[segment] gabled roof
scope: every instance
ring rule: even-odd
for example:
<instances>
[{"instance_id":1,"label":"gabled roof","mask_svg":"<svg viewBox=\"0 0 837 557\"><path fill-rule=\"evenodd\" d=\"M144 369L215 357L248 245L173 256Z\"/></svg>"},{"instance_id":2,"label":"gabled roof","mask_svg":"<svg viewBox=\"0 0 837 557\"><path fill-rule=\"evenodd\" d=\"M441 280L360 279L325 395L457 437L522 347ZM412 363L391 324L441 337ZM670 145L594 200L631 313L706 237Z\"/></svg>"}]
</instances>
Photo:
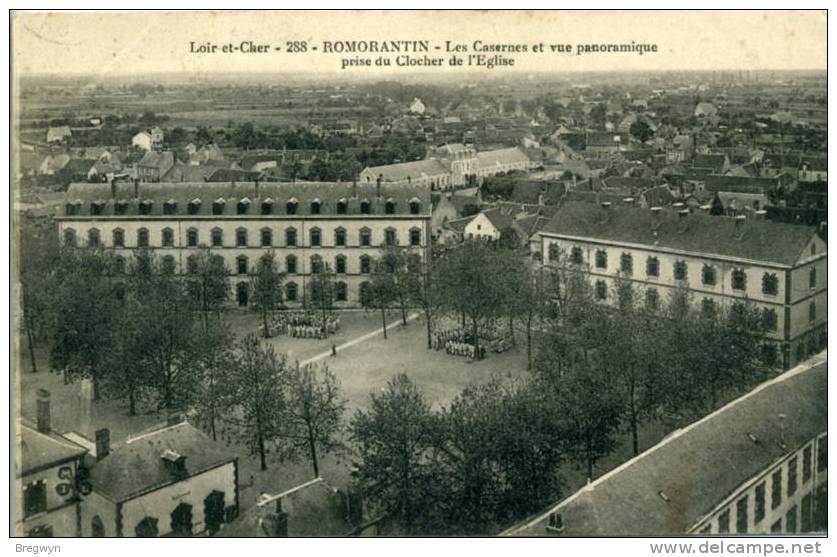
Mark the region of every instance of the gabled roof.
<instances>
[{"instance_id":1,"label":"gabled roof","mask_svg":"<svg viewBox=\"0 0 837 557\"><path fill-rule=\"evenodd\" d=\"M383 181L394 182L398 182L405 181L409 178L418 179L426 177L432 177L450 175L450 169L437 159L424 160L379 166L368 167L362 172L370 173L376 177L383 174Z\"/></svg>"},{"instance_id":2,"label":"gabled roof","mask_svg":"<svg viewBox=\"0 0 837 557\"><path fill-rule=\"evenodd\" d=\"M732 218L693 213L683 217L672 211L654 211L615 204L607 208L591 203L567 203L561 207L543 232L613 242L645 245L657 249L670 249L698 254L712 255L791 266L795 264L816 232L814 227L761 220L749 219L742 224Z\"/></svg>"},{"instance_id":3,"label":"gabled roof","mask_svg":"<svg viewBox=\"0 0 837 557\"><path fill-rule=\"evenodd\" d=\"M497 230L501 232L512 225L513 219L497 208L484 210L482 213Z\"/></svg>"},{"instance_id":4,"label":"gabled roof","mask_svg":"<svg viewBox=\"0 0 837 557\"><path fill-rule=\"evenodd\" d=\"M745 176L713 175L707 175L705 178L705 187L707 191L715 192L720 191L747 193L764 193L776 189L779 183L777 178L768 178Z\"/></svg>"},{"instance_id":5,"label":"gabled roof","mask_svg":"<svg viewBox=\"0 0 837 557\"><path fill-rule=\"evenodd\" d=\"M43 433L33 426L22 420L20 424L18 440L19 459L20 467L15 473L18 477L80 457L86 453L86 449L55 432Z\"/></svg>"},{"instance_id":6,"label":"gabled roof","mask_svg":"<svg viewBox=\"0 0 837 557\"><path fill-rule=\"evenodd\" d=\"M530 162L529 157L519 148L513 148L501 149L479 152L477 153L478 165L480 169L489 169L499 165L513 164Z\"/></svg>"},{"instance_id":7,"label":"gabled roof","mask_svg":"<svg viewBox=\"0 0 837 557\"><path fill-rule=\"evenodd\" d=\"M580 490L546 512L507 531L505 535L547 535L548 516L553 512L561 515L565 536L644 536L685 534L745 482L827 429L827 353L822 353L806 363L767 382L702 419L670 435L653 447ZM780 414L791 427L781 428Z\"/></svg>"},{"instance_id":8,"label":"gabled roof","mask_svg":"<svg viewBox=\"0 0 837 557\"><path fill-rule=\"evenodd\" d=\"M138 166L145 167L153 167L161 169L171 167L174 163L174 158L173 153L169 151L161 152L150 151L145 153L141 160L139 161Z\"/></svg>"},{"instance_id":9,"label":"gabled roof","mask_svg":"<svg viewBox=\"0 0 837 557\"><path fill-rule=\"evenodd\" d=\"M724 165L727 160L726 155L722 154L699 154L694 157L692 166L696 168L708 168L715 172L720 172L723 168Z\"/></svg>"},{"instance_id":10,"label":"gabled roof","mask_svg":"<svg viewBox=\"0 0 837 557\"><path fill-rule=\"evenodd\" d=\"M95 464L91 470L91 481L95 490L113 501L124 501L146 491L181 481L182 477L172 474L163 461L162 456L168 450L186 457L186 470L189 477L235 460L235 456L189 423L182 422L176 425L169 426L137 436L112 450L110 454Z\"/></svg>"}]
</instances>

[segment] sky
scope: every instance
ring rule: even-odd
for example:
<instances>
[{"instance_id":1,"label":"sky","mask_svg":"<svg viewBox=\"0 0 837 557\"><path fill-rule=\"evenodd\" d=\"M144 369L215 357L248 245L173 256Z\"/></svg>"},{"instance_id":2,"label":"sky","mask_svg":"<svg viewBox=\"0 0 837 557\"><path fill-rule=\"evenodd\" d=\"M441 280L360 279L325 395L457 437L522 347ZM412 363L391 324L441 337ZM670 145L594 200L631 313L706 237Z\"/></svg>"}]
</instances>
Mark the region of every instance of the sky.
<instances>
[{"instance_id":1,"label":"sky","mask_svg":"<svg viewBox=\"0 0 837 557\"><path fill-rule=\"evenodd\" d=\"M430 57L444 57L443 67L423 68L409 67L409 71L455 72L464 70L488 72L484 67L452 67L446 63L452 54L444 52L445 41L462 44L472 50L474 42L535 45L572 44L573 54L532 53L503 55L515 58L515 66L495 68L492 72L610 71L826 69L827 14L823 11L787 11L685 12L663 11L536 12L418 11L384 12L210 12L69 12L55 13L15 12L12 23L12 64L16 75L37 74L134 75L160 72L205 74L238 72L253 73L298 73L336 77L350 73L360 76L392 75L408 68L384 67L353 67L341 69L342 60L356 55L323 53L323 41L359 40L426 40L443 50L431 48ZM575 55L575 44L627 43L657 43L658 53L641 55L621 53ZM266 53L190 54L190 43L240 44L243 40L283 49ZM305 53L287 53L287 41L307 41Z\"/></svg>"}]
</instances>

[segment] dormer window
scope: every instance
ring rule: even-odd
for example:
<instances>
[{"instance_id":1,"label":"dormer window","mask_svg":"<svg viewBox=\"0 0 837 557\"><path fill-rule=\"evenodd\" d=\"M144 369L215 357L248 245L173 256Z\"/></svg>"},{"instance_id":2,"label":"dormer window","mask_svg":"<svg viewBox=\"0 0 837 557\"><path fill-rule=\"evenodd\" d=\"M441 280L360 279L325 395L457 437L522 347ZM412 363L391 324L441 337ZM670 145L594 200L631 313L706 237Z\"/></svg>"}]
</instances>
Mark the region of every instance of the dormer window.
<instances>
[{"instance_id":1,"label":"dormer window","mask_svg":"<svg viewBox=\"0 0 837 557\"><path fill-rule=\"evenodd\" d=\"M177 202L173 199L169 199L164 205L163 210L165 215L175 215L177 210Z\"/></svg>"},{"instance_id":2,"label":"dormer window","mask_svg":"<svg viewBox=\"0 0 837 557\"><path fill-rule=\"evenodd\" d=\"M319 199L315 199L311 204L310 209L312 215L319 215L321 210L321 203Z\"/></svg>"},{"instance_id":3,"label":"dormer window","mask_svg":"<svg viewBox=\"0 0 837 557\"><path fill-rule=\"evenodd\" d=\"M213 202L213 205L212 209L213 215L222 215L224 211L225 204L225 200L223 198L219 198Z\"/></svg>"},{"instance_id":4,"label":"dormer window","mask_svg":"<svg viewBox=\"0 0 837 557\"><path fill-rule=\"evenodd\" d=\"M410 207L410 213L416 215L420 213L420 201L416 198L412 198L409 203Z\"/></svg>"},{"instance_id":5,"label":"dormer window","mask_svg":"<svg viewBox=\"0 0 837 557\"><path fill-rule=\"evenodd\" d=\"M90 211L91 215L101 215L105 204L104 201L95 201L90 204Z\"/></svg>"},{"instance_id":6,"label":"dormer window","mask_svg":"<svg viewBox=\"0 0 837 557\"><path fill-rule=\"evenodd\" d=\"M128 207L128 202L123 200L119 200L114 205L114 213L117 215L125 215L127 211Z\"/></svg>"},{"instance_id":7,"label":"dormer window","mask_svg":"<svg viewBox=\"0 0 837 557\"><path fill-rule=\"evenodd\" d=\"M238 201L237 208L237 214L242 215L247 214L251 202L248 198L244 198Z\"/></svg>"},{"instance_id":8,"label":"dormer window","mask_svg":"<svg viewBox=\"0 0 837 557\"><path fill-rule=\"evenodd\" d=\"M188 213L191 215L196 215L200 212L201 204L201 200L196 198L189 202L188 207Z\"/></svg>"},{"instance_id":9,"label":"dormer window","mask_svg":"<svg viewBox=\"0 0 837 557\"><path fill-rule=\"evenodd\" d=\"M346 199L344 198L343 198L338 201L337 206L337 214L342 215L346 214L347 212L347 208L348 204Z\"/></svg>"},{"instance_id":10,"label":"dormer window","mask_svg":"<svg viewBox=\"0 0 837 557\"><path fill-rule=\"evenodd\" d=\"M385 208L385 214L391 215L395 213L395 204L391 198L386 201Z\"/></svg>"},{"instance_id":11,"label":"dormer window","mask_svg":"<svg viewBox=\"0 0 837 557\"><path fill-rule=\"evenodd\" d=\"M361 201L360 206L360 210L361 214L371 214L371 207L370 203L368 199L365 199Z\"/></svg>"},{"instance_id":12,"label":"dormer window","mask_svg":"<svg viewBox=\"0 0 837 557\"><path fill-rule=\"evenodd\" d=\"M268 215L272 213L272 209L274 201L270 198L266 198L262 203L261 208L261 215Z\"/></svg>"},{"instance_id":13,"label":"dormer window","mask_svg":"<svg viewBox=\"0 0 837 557\"><path fill-rule=\"evenodd\" d=\"M139 214L144 215L150 215L152 211L153 207L153 200L143 200L139 205Z\"/></svg>"},{"instance_id":14,"label":"dormer window","mask_svg":"<svg viewBox=\"0 0 837 557\"><path fill-rule=\"evenodd\" d=\"M297 211L298 202L294 197L287 202L286 207L286 213L289 215L294 215L298 212Z\"/></svg>"},{"instance_id":15,"label":"dormer window","mask_svg":"<svg viewBox=\"0 0 837 557\"><path fill-rule=\"evenodd\" d=\"M170 449L166 449L161 455L161 458L167 471L173 475L182 476L187 474L186 463L186 457Z\"/></svg>"}]
</instances>

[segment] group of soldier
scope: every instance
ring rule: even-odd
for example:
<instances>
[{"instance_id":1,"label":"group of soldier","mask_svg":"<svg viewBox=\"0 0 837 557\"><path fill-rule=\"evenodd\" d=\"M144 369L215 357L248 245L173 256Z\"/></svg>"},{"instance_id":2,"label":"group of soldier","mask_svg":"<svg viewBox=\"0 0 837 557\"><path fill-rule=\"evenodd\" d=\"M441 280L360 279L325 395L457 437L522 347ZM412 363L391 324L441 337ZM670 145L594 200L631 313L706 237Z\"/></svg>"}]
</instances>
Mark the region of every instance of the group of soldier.
<instances>
[{"instance_id":1,"label":"group of soldier","mask_svg":"<svg viewBox=\"0 0 837 557\"><path fill-rule=\"evenodd\" d=\"M476 350L472 332L462 328L437 331L433 336L432 343L435 350L444 350L449 354L474 358ZM508 335L500 334L495 331L488 331L494 333L484 338L480 336L479 358L484 357L486 351L500 353L509 350L512 346L512 340Z\"/></svg>"},{"instance_id":2,"label":"group of soldier","mask_svg":"<svg viewBox=\"0 0 837 557\"><path fill-rule=\"evenodd\" d=\"M277 316L274 320L274 325L279 331L283 331L286 335L297 338L323 339L338 332L340 325L340 318L335 315L329 315L325 318L318 314L303 311L301 312L284 313Z\"/></svg>"}]
</instances>

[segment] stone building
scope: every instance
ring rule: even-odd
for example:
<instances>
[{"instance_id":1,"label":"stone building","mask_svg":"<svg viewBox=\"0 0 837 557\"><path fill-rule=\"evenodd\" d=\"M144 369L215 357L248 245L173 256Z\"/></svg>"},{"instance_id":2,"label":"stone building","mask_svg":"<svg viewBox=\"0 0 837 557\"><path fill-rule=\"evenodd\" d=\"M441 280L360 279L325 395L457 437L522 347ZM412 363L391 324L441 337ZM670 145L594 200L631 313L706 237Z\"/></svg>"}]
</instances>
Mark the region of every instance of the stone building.
<instances>
[{"instance_id":1,"label":"stone building","mask_svg":"<svg viewBox=\"0 0 837 557\"><path fill-rule=\"evenodd\" d=\"M97 245L113 250L123 265L138 247L152 249L165 267L178 274L189 273L192 259L201 246L207 246L223 260L230 271L237 304L248 305L249 273L255 268L258 258L268 250L275 251L281 273L285 273L284 300L289 307L300 306L305 296L306 284L323 263L336 274L336 308L359 307L361 290L371 271L371 264L385 246L399 246L424 259L429 253L431 204L429 187L420 184L358 183L135 183L73 184L69 187L63 213L56 217L61 240L66 244Z\"/></svg>"}]
</instances>

